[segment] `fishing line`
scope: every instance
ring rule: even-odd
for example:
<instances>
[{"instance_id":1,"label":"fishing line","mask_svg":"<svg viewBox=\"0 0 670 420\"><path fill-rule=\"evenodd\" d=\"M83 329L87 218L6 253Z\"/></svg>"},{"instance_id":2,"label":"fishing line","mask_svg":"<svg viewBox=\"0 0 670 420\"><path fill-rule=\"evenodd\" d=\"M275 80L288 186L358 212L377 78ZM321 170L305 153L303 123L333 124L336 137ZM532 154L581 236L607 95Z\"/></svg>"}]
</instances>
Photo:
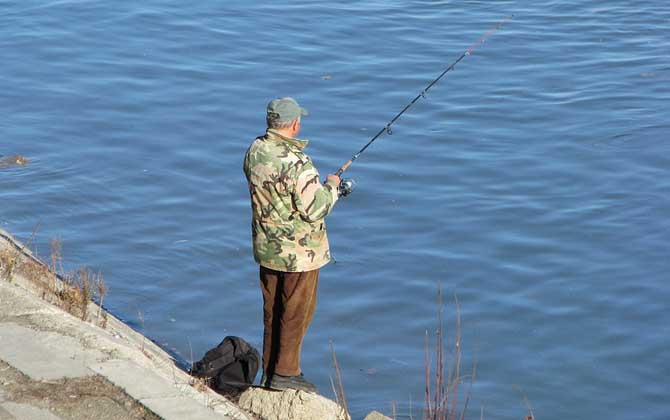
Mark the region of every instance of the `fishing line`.
<instances>
[{"instance_id":1,"label":"fishing line","mask_svg":"<svg viewBox=\"0 0 670 420\"><path fill-rule=\"evenodd\" d=\"M485 42L487 38L502 27L506 23L514 17L512 15L499 22L496 26L483 35L478 41L473 44L456 60L445 69L438 77L433 80L410 102L378 132L373 138L336 172L336 176L341 176L351 165L371 144L385 133L391 135L392 133L391 126L408 110L421 98L425 98L427 92L441 79L450 71L454 69L457 64L467 56L471 55L477 47ZM347 196L352 190L354 185L352 180L343 180L343 185L341 188L341 195Z\"/></svg>"}]
</instances>

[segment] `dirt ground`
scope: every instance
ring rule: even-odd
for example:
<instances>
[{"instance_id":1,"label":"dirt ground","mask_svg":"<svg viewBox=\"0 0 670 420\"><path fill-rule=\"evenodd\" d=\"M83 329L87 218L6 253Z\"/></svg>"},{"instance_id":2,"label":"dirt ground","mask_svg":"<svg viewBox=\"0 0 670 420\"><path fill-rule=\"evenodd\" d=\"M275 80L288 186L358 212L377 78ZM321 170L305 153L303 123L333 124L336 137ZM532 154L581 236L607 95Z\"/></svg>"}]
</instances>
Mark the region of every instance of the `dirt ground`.
<instances>
[{"instance_id":1,"label":"dirt ground","mask_svg":"<svg viewBox=\"0 0 670 420\"><path fill-rule=\"evenodd\" d=\"M160 420L161 418L148 410L121 390L100 376L91 376L83 378L69 379L62 379L55 381L34 381L4 362L0 361L0 420L12 418L1 406L2 402L11 402L30 405L51 411L55 415L64 420L78 420L85 419L108 420L128 419L137 420Z\"/></svg>"}]
</instances>

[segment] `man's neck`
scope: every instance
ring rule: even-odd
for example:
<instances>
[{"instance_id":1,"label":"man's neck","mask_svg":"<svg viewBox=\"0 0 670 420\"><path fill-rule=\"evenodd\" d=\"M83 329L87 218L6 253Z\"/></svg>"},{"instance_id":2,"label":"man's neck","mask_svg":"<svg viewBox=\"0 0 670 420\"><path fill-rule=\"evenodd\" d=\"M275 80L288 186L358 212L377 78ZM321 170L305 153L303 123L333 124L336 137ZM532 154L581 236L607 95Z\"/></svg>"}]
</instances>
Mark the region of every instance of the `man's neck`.
<instances>
[{"instance_id":1,"label":"man's neck","mask_svg":"<svg viewBox=\"0 0 670 420\"><path fill-rule=\"evenodd\" d=\"M295 131L291 129L273 129L274 131L283 136L291 138L296 138L296 137L298 133Z\"/></svg>"}]
</instances>

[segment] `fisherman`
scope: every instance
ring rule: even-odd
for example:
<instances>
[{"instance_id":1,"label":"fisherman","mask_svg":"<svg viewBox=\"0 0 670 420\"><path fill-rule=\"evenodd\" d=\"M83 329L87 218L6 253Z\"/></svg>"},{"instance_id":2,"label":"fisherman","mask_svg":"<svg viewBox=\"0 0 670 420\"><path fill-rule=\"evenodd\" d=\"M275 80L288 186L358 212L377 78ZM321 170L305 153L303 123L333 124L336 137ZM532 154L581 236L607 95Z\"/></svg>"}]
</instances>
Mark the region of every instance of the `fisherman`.
<instances>
[{"instance_id":1,"label":"fisherman","mask_svg":"<svg viewBox=\"0 0 670 420\"><path fill-rule=\"evenodd\" d=\"M300 365L301 350L304 336L312 319L317 301L317 287L319 270L331 260L325 222L337 199L340 179L337 175L328 175L325 183L321 183L319 174L311 159L304 151L309 141L296 138L301 128L301 117L309 115L292 97L282 97L269 102L266 116L267 132L253 141L245 156L244 169L250 191L252 212L252 236L255 261L260 265L260 283L263 299L264 334L263 339L263 371L261 386L277 390L293 389L316 392L316 387L304 378Z\"/></svg>"}]
</instances>

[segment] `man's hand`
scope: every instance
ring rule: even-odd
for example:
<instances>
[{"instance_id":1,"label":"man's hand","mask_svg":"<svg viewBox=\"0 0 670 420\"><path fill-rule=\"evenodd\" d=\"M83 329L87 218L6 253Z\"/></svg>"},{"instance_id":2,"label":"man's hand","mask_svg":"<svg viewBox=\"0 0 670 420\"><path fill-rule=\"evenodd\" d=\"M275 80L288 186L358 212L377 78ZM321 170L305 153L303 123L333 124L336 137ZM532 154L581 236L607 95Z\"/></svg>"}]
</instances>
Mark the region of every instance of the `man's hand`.
<instances>
[{"instance_id":1,"label":"man's hand","mask_svg":"<svg viewBox=\"0 0 670 420\"><path fill-rule=\"evenodd\" d=\"M327 181L334 182L336 185L336 187L339 187L341 181L340 177L334 174L331 174L327 176Z\"/></svg>"}]
</instances>

